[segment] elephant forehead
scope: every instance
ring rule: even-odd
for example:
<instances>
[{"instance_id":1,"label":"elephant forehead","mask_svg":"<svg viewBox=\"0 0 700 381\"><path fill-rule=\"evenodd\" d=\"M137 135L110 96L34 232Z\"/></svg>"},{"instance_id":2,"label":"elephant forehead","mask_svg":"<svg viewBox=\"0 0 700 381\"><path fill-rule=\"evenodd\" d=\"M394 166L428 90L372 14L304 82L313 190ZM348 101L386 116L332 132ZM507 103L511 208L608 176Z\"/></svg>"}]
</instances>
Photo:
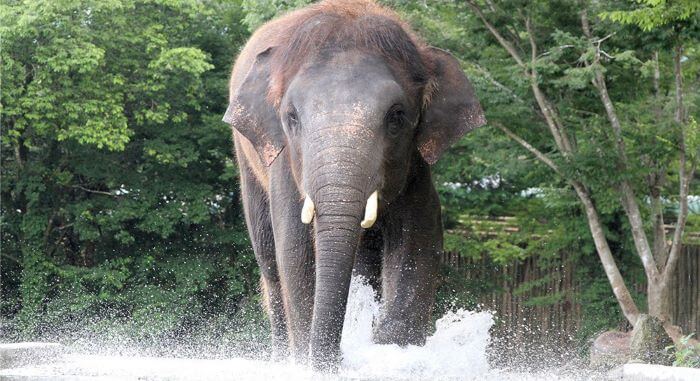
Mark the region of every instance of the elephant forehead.
<instances>
[{"instance_id":1,"label":"elephant forehead","mask_svg":"<svg viewBox=\"0 0 700 381\"><path fill-rule=\"evenodd\" d=\"M303 67L300 76L323 77L333 80L335 79L340 81L349 80L354 80L365 77L393 78L392 71L384 58L375 54L371 54L355 50L331 50L319 55L316 60Z\"/></svg>"},{"instance_id":2,"label":"elephant forehead","mask_svg":"<svg viewBox=\"0 0 700 381\"><path fill-rule=\"evenodd\" d=\"M404 102L405 97L400 85L392 80L383 78L372 81L361 80L338 83L331 86L313 86L311 91L305 95L303 101L296 105L305 125L316 126L320 127L324 125L344 125L348 128L359 127L375 127L382 123L387 112L393 104Z\"/></svg>"},{"instance_id":3,"label":"elephant forehead","mask_svg":"<svg viewBox=\"0 0 700 381\"><path fill-rule=\"evenodd\" d=\"M292 101L312 104L317 108L327 108L331 105L338 105L353 106L364 101L368 103L376 103L388 97L399 97L403 95L404 91L385 61L378 57L365 55L360 53L352 54L341 52L333 56L312 64L304 68L292 82L289 89Z\"/></svg>"},{"instance_id":4,"label":"elephant forehead","mask_svg":"<svg viewBox=\"0 0 700 381\"><path fill-rule=\"evenodd\" d=\"M356 101L349 104L329 104L326 102L314 101L308 111L309 122L329 122L336 121L342 123L360 124L365 123L371 118L376 111L377 107L368 102L364 102Z\"/></svg>"},{"instance_id":5,"label":"elephant forehead","mask_svg":"<svg viewBox=\"0 0 700 381\"><path fill-rule=\"evenodd\" d=\"M368 102L361 102L357 101L348 105L340 107L328 107L324 104L319 102L309 113L309 125L317 127L318 133L327 134L339 134L357 137L371 138L374 135L372 127L377 124L377 106Z\"/></svg>"}]
</instances>

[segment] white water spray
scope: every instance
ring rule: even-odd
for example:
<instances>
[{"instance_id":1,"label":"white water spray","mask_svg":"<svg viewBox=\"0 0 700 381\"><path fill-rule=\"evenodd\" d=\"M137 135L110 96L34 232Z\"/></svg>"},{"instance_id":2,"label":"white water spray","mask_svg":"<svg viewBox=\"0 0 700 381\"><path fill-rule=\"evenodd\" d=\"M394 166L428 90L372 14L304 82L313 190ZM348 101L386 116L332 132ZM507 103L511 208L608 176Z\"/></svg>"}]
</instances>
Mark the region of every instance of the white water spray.
<instances>
[{"instance_id":1,"label":"white water spray","mask_svg":"<svg viewBox=\"0 0 700 381\"><path fill-rule=\"evenodd\" d=\"M555 370L532 373L512 372L489 368L486 349L490 339L489 330L494 322L489 312L472 312L461 309L449 312L437 321L434 334L429 337L424 346L381 345L372 343L372 325L379 312L379 304L375 299L372 289L358 278L352 280L341 345L343 360L338 375L317 375L307 368L287 362L274 363L269 361L245 359L240 357L225 359L196 359L164 357L70 354L58 362L0 370L0 380L27 379L81 379L88 376L91 380L137 379L142 380L342 380L348 379L395 380L474 380L483 381L508 380L515 381L554 380L563 381L588 379L583 373L566 377ZM94 348L90 353L105 353L104 348ZM131 353L126 347L112 353Z\"/></svg>"},{"instance_id":2,"label":"white water spray","mask_svg":"<svg viewBox=\"0 0 700 381\"><path fill-rule=\"evenodd\" d=\"M352 378L428 379L441 378L473 378L486 374L489 369L486 354L486 348L489 342L489 330L493 324L492 315L486 312L472 312L464 310L449 312L437 321L435 334L427 338L425 346L415 346L381 345L372 343L372 324L379 311L379 304L375 299L371 287L363 283L361 279L354 278L351 285L341 345L343 356L341 375Z\"/></svg>"}]
</instances>

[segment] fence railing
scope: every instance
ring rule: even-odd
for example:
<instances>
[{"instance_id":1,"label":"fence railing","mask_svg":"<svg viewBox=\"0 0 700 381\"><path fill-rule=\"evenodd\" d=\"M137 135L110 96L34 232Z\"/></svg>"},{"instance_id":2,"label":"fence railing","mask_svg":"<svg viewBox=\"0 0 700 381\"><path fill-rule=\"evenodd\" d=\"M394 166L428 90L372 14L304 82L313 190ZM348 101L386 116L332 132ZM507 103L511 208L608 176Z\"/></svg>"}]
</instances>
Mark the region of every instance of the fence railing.
<instances>
[{"instance_id":1,"label":"fence railing","mask_svg":"<svg viewBox=\"0 0 700 381\"><path fill-rule=\"evenodd\" d=\"M683 328L684 333L690 333L694 332L700 336L700 246L684 246L682 255L679 259L677 270L671 284L672 314L673 322Z\"/></svg>"},{"instance_id":2,"label":"fence railing","mask_svg":"<svg viewBox=\"0 0 700 381\"><path fill-rule=\"evenodd\" d=\"M558 345L568 343L581 326L582 314L581 304L578 298L582 280L575 277L575 260L571 260L571 254L564 253L550 265L544 264L533 257L506 266L498 266L485 256L478 259L465 258L456 253L444 252L442 258L443 264L459 270L459 274L473 281L481 281L497 285L491 292L476 295L483 307L494 312L497 320L499 334L506 335L520 339L537 338L545 334L550 344ZM681 327L684 333L700 332L700 246L687 246L683 248L676 273L671 285L672 311L673 322ZM646 288L644 284L628 285L641 292L645 292Z\"/></svg>"}]
</instances>

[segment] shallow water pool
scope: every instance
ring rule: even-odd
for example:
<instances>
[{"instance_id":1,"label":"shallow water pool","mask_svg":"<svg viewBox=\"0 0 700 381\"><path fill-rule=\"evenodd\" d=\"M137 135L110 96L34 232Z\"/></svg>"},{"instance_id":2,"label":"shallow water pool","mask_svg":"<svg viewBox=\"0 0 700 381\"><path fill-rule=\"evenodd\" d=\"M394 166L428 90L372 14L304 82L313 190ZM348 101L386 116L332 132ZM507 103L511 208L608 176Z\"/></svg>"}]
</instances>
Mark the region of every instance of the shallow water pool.
<instances>
[{"instance_id":1,"label":"shallow water pool","mask_svg":"<svg viewBox=\"0 0 700 381\"><path fill-rule=\"evenodd\" d=\"M428 338L424 346L377 345L371 342L372 323L380 308L370 287L353 278L341 345L343 360L338 374L315 374L305 367L288 362L274 362L244 358L214 359L107 355L93 355L83 347L79 353L66 354L58 362L0 370L0 380L56 379L61 380L302 380L477 380L481 381L500 380L586 380L598 377L586 369L564 371L558 368L531 372L519 372L493 368L488 365L487 348L490 340L489 330L493 324L491 313L460 310L450 312L437 321L435 333ZM100 347L92 353L103 353Z\"/></svg>"}]
</instances>

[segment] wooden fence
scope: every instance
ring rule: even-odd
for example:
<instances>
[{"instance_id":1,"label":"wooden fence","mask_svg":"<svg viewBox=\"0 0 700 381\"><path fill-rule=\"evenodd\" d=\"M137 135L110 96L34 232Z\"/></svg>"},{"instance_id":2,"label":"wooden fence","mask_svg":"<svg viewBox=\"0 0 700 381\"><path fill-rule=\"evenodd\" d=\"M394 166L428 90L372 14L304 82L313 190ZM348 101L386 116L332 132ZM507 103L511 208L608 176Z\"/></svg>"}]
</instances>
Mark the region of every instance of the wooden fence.
<instances>
[{"instance_id":1,"label":"wooden fence","mask_svg":"<svg viewBox=\"0 0 700 381\"><path fill-rule=\"evenodd\" d=\"M549 345L561 346L571 342L581 324L582 311L578 296L582 280L575 279L575 260L571 260L570 254L563 254L549 266L543 264L532 258L504 266L497 266L486 257L476 260L464 258L455 253L445 252L442 258L443 263L455 269L469 280L495 283L498 287L489 293L477 295L483 308L494 312L497 322L499 335L506 336L520 343L546 336ZM674 307L672 314L673 321L682 328L685 333L700 332L700 246L684 247L678 265L678 269L672 283L671 295ZM641 292L645 292L645 284L630 285Z\"/></svg>"},{"instance_id":2,"label":"wooden fence","mask_svg":"<svg viewBox=\"0 0 700 381\"><path fill-rule=\"evenodd\" d=\"M672 316L673 322L681 327L685 333L689 333L694 332L700 336L700 246L685 246L682 255L679 259L678 267L671 285L671 297L673 301L673 307Z\"/></svg>"}]
</instances>

